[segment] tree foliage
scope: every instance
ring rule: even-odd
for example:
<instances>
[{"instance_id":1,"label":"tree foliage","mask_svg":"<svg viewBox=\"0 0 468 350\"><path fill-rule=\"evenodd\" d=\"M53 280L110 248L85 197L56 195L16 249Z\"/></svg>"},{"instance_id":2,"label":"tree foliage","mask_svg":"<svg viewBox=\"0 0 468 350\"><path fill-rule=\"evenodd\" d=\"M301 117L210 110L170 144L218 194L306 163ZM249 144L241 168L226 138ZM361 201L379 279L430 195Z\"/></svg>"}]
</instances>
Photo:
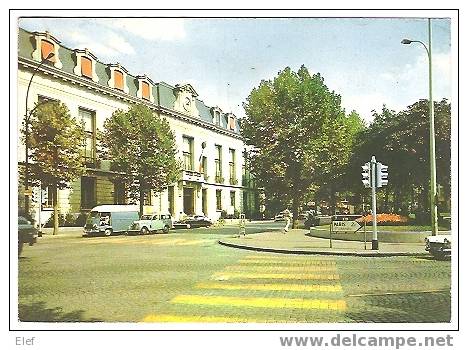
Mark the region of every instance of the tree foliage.
<instances>
[{"instance_id":1,"label":"tree foliage","mask_svg":"<svg viewBox=\"0 0 468 350\"><path fill-rule=\"evenodd\" d=\"M349 174L355 174L352 185L355 190L363 187L360 181L360 166L369 160L373 154L378 160L389 166L389 184L385 191L384 210L405 213L417 204L417 210L428 213L429 209L428 195L430 180L429 133L429 109L427 100L420 100L398 113L389 109L384 105L380 113L374 112L374 119L369 128L359 134L348 170ZM435 114L437 182L443 186L446 198L444 211L448 209L447 204L450 197L451 130L450 125L450 104L444 99L439 102L435 102L434 108Z\"/></svg>"},{"instance_id":2,"label":"tree foliage","mask_svg":"<svg viewBox=\"0 0 468 350\"><path fill-rule=\"evenodd\" d=\"M149 195L150 190L159 192L163 190L170 184L177 180L180 175L181 164L176 158L177 151L175 143L175 139L168 122L152 112L148 107L140 104L132 106L128 111L118 110L104 123L104 130L100 137L103 150L103 157L111 160L112 169L122 173L121 177L126 186L129 198L133 201L140 201L140 214L142 214L145 195Z\"/></svg>"},{"instance_id":3,"label":"tree foliage","mask_svg":"<svg viewBox=\"0 0 468 350\"><path fill-rule=\"evenodd\" d=\"M302 66L297 73L286 67L272 80L263 80L260 85L252 90L244 106L246 113L241 125L241 131L247 144L251 146L249 156L252 172L270 197L282 200L285 205L292 205L293 213L296 219L298 209L307 194L318 184L322 184L325 178L332 181L336 175L334 170L346 162L349 148L348 132L354 128L359 128L356 124L355 114L348 118L342 109L340 96L329 90L320 74L310 75L306 67Z\"/></svg>"},{"instance_id":4,"label":"tree foliage","mask_svg":"<svg viewBox=\"0 0 468 350\"><path fill-rule=\"evenodd\" d=\"M54 217L58 220L58 212L57 190L69 187L71 182L83 174L85 170L82 154L85 138L84 129L83 125L78 123L70 114L66 104L54 101L37 104L29 120L29 133L28 140L30 161L29 168L29 175L30 183L34 185L40 184L44 187L50 186L53 190ZM54 225L54 235L58 229L58 221ZM22 134L26 137L25 132L25 127Z\"/></svg>"}]
</instances>

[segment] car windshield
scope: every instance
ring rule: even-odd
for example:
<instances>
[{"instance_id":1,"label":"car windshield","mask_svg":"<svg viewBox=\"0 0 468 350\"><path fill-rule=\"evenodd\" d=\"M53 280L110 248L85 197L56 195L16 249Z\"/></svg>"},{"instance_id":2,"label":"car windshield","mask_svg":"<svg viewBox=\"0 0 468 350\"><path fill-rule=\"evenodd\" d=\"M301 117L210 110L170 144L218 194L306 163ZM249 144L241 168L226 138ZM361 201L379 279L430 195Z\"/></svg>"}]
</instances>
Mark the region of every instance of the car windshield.
<instances>
[{"instance_id":1,"label":"car windshield","mask_svg":"<svg viewBox=\"0 0 468 350\"><path fill-rule=\"evenodd\" d=\"M99 217L99 212L97 211L91 211L89 214L89 218L95 218Z\"/></svg>"}]
</instances>

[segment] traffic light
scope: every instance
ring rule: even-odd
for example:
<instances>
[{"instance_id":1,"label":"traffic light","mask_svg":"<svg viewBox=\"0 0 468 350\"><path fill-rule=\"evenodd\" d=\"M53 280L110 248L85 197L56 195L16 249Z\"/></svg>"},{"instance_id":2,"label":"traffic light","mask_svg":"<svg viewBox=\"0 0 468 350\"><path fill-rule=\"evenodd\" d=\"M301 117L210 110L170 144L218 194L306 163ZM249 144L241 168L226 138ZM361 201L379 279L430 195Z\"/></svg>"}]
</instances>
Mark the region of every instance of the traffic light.
<instances>
[{"instance_id":1,"label":"traffic light","mask_svg":"<svg viewBox=\"0 0 468 350\"><path fill-rule=\"evenodd\" d=\"M370 188L371 186L371 164L368 162L361 166L362 170L362 180L361 180L365 187L366 188Z\"/></svg>"},{"instance_id":2,"label":"traffic light","mask_svg":"<svg viewBox=\"0 0 468 350\"><path fill-rule=\"evenodd\" d=\"M379 162L377 163L376 178L376 186L380 188L380 187L385 186L388 184L388 166Z\"/></svg>"}]
</instances>

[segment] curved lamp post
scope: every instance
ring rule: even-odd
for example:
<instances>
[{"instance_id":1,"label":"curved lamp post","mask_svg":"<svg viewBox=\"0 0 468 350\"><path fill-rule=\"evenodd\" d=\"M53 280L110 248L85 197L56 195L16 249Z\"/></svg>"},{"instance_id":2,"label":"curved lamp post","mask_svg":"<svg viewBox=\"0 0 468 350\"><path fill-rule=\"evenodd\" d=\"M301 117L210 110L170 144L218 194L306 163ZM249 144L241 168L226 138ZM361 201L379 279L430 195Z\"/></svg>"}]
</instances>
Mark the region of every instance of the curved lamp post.
<instances>
[{"instance_id":1,"label":"curved lamp post","mask_svg":"<svg viewBox=\"0 0 468 350\"><path fill-rule=\"evenodd\" d=\"M29 187L29 121L30 117L34 111L38 106L37 104L32 110L28 112L28 99L30 87L33 79L35 75L43 64L55 55L53 52L50 52L40 63L34 70L29 82L26 93L25 108L25 168L24 185L25 189L24 193L25 199L25 205L24 207L26 215L29 215L30 207L29 201L31 193Z\"/></svg>"},{"instance_id":2,"label":"curved lamp post","mask_svg":"<svg viewBox=\"0 0 468 350\"><path fill-rule=\"evenodd\" d=\"M429 100L430 122L430 195L431 217L432 235L438 235L438 220L436 195L436 167L435 144L434 110L434 107L432 95L432 65L431 42L431 20L429 17L428 22L428 47L422 41L416 40L404 39L400 42L407 45L413 43L419 43L424 47L427 53L429 65Z\"/></svg>"}]
</instances>

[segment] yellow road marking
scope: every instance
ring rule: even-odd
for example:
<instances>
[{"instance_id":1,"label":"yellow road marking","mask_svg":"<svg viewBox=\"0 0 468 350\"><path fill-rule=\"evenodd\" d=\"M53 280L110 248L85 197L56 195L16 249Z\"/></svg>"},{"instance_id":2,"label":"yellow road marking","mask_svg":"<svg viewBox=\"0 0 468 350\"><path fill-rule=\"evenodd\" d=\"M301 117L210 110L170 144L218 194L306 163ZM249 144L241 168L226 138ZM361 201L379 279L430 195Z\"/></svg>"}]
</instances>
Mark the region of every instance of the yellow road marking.
<instances>
[{"instance_id":1,"label":"yellow road marking","mask_svg":"<svg viewBox=\"0 0 468 350\"><path fill-rule=\"evenodd\" d=\"M222 306L247 307L272 308L314 309L318 309L342 311L346 309L346 302L343 300L304 299L300 298L259 298L251 297L245 298L222 296L184 295L179 295L171 300L171 303Z\"/></svg>"},{"instance_id":2,"label":"yellow road marking","mask_svg":"<svg viewBox=\"0 0 468 350\"><path fill-rule=\"evenodd\" d=\"M297 264L306 265L336 265L336 262L332 261L325 261L305 260L301 261L295 260L289 260L285 259L283 260L278 260L270 259L272 260L262 259L257 260L251 259L243 259L238 261L241 264L271 264L292 265L299 265Z\"/></svg>"},{"instance_id":3,"label":"yellow road marking","mask_svg":"<svg viewBox=\"0 0 468 350\"><path fill-rule=\"evenodd\" d=\"M256 266L244 265L242 266L227 266L224 270L241 272L246 271L246 272L259 271L267 272L277 271L304 272L315 271L337 271L335 266L308 266L304 265L298 266Z\"/></svg>"},{"instance_id":4,"label":"yellow road marking","mask_svg":"<svg viewBox=\"0 0 468 350\"><path fill-rule=\"evenodd\" d=\"M224 279L224 280L233 278L258 279L283 279L306 280L339 280L339 274L324 274L302 273L296 273L292 274L282 273L260 273L238 272L217 272L212 277L216 279Z\"/></svg>"},{"instance_id":5,"label":"yellow road marking","mask_svg":"<svg viewBox=\"0 0 468 350\"><path fill-rule=\"evenodd\" d=\"M320 292L342 292L342 288L341 285L310 285L288 284L232 284L212 282L213 283L200 283L196 285L197 288L206 289L238 290L256 290L279 291L290 291L313 292L315 291Z\"/></svg>"},{"instance_id":6,"label":"yellow road marking","mask_svg":"<svg viewBox=\"0 0 468 350\"><path fill-rule=\"evenodd\" d=\"M375 296L395 295L406 294L420 294L429 293L450 292L450 289L435 289L431 290L426 290L400 291L388 292L374 293L354 294L346 295L349 297L354 297Z\"/></svg>"},{"instance_id":7,"label":"yellow road marking","mask_svg":"<svg viewBox=\"0 0 468 350\"><path fill-rule=\"evenodd\" d=\"M145 317L141 322L153 322L160 323L167 322L190 323L207 323L211 322L222 323L284 323L291 322L291 320L287 321L282 321L267 319L268 320L252 319L235 317L223 316L207 316L185 315L178 315L164 314L158 315L150 314Z\"/></svg>"}]
</instances>

